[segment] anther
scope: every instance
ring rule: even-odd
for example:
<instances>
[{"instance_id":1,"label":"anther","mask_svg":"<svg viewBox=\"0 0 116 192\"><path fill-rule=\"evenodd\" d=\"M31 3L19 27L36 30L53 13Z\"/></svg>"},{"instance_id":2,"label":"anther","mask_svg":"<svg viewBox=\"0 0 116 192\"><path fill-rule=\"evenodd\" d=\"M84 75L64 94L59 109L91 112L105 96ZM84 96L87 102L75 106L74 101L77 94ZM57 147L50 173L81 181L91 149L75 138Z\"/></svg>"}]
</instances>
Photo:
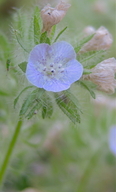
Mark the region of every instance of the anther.
<instances>
[{"instance_id":1,"label":"anther","mask_svg":"<svg viewBox=\"0 0 116 192\"><path fill-rule=\"evenodd\" d=\"M53 64L50 64L50 67L53 67Z\"/></svg>"}]
</instances>

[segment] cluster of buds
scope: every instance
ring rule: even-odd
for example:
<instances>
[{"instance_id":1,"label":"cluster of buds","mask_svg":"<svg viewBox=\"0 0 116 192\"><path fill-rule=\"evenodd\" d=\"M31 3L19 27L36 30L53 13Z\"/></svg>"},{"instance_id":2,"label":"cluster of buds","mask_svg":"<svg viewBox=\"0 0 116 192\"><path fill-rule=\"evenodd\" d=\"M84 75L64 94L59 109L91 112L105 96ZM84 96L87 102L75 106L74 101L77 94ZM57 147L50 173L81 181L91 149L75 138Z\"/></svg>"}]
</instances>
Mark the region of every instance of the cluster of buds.
<instances>
[{"instance_id":1,"label":"cluster of buds","mask_svg":"<svg viewBox=\"0 0 116 192\"><path fill-rule=\"evenodd\" d=\"M59 23L63 18L66 14L67 11L71 5L61 1L55 8L53 8L49 5L51 4L49 4L42 9L41 11L41 15L43 23L43 27L42 32L46 32L44 31L50 32L53 25L55 25Z\"/></svg>"},{"instance_id":2,"label":"cluster of buds","mask_svg":"<svg viewBox=\"0 0 116 192\"><path fill-rule=\"evenodd\" d=\"M84 44L85 45L81 48L80 53L83 53L88 51L99 50L108 50L111 46L113 41L112 36L109 32L105 27L102 26L97 30L95 32L94 28L90 27L86 28L85 33L86 31L87 35L90 35L95 33L95 34L92 38L91 40Z\"/></svg>"},{"instance_id":3,"label":"cluster of buds","mask_svg":"<svg viewBox=\"0 0 116 192\"><path fill-rule=\"evenodd\" d=\"M98 64L92 69L91 68L91 73L88 75L83 75L83 79L85 80L89 80L91 81L98 86L98 90L105 91L103 92L109 93L111 94L115 92L116 84L115 74L116 72L116 59L114 58L110 58L106 60L105 60Z\"/></svg>"}]
</instances>

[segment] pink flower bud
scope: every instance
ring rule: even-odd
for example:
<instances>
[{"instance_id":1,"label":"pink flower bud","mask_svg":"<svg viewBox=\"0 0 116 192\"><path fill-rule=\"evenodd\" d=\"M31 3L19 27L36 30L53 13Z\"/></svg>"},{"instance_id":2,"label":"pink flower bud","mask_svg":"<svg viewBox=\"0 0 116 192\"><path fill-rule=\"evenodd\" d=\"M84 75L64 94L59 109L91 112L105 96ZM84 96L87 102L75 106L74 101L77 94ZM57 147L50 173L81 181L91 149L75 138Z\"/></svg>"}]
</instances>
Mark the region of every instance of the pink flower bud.
<instances>
[{"instance_id":1,"label":"pink flower bud","mask_svg":"<svg viewBox=\"0 0 116 192\"><path fill-rule=\"evenodd\" d=\"M98 90L99 90L103 91L107 93L111 93L111 94L115 92L116 84L115 76L116 70L116 59L114 58L110 58L106 60L105 60L98 64L92 69L91 70L92 73L88 75L83 75L83 79L85 80L89 80L91 81L98 86Z\"/></svg>"},{"instance_id":2,"label":"pink flower bud","mask_svg":"<svg viewBox=\"0 0 116 192\"><path fill-rule=\"evenodd\" d=\"M113 40L111 35L107 29L105 27L101 26L95 33L95 34L90 41L89 41L85 44L84 45L81 49L80 52L81 53L94 50L105 50L109 49L112 44Z\"/></svg>"},{"instance_id":3,"label":"pink flower bud","mask_svg":"<svg viewBox=\"0 0 116 192\"><path fill-rule=\"evenodd\" d=\"M41 11L41 15L43 22L43 27L42 32L48 31L49 33L53 25L57 24L58 23L62 20L65 15L67 11L71 5L63 2L62 1L54 8L51 7L50 4L49 4L42 9Z\"/></svg>"},{"instance_id":4,"label":"pink flower bud","mask_svg":"<svg viewBox=\"0 0 116 192\"><path fill-rule=\"evenodd\" d=\"M94 34L96 32L95 28L91 26L87 26L83 31L84 32L84 36L88 36Z\"/></svg>"}]
</instances>

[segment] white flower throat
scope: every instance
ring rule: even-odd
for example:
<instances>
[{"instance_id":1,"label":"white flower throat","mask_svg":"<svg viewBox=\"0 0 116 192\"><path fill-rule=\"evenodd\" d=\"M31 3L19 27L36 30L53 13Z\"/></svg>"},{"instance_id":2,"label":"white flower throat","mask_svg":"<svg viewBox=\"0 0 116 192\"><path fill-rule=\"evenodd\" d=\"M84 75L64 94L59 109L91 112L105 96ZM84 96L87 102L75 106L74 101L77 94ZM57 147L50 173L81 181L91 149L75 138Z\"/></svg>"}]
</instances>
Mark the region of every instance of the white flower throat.
<instances>
[{"instance_id":1,"label":"white flower throat","mask_svg":"<svg viewBox=\"0 0 116 192\"><path fill-rule=\"evenodd\" d=\"M54 78L58 79L63 76L64 68L62 64L60 63L56 63L50 62L52 63L47 62L49 63L45 62L47 63L43 65L43 64L38 63L37 66L37 70L43 74L45 76L51 79L52 78Z\"/></svg>"}]
</instances>

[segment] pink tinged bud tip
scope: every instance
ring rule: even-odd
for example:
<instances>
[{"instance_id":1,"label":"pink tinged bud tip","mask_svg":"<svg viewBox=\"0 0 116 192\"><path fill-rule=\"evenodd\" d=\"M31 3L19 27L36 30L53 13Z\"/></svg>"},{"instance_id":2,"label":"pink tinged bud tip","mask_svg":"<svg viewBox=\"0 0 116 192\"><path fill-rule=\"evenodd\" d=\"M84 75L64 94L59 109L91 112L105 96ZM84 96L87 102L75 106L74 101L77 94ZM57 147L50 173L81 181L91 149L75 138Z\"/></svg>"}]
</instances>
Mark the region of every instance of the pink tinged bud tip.
<instances>
[{"instance_id":1,"label":"pink tinged bud tip","mask_svg":"<svg viewBox=\"0 0 116 192\"><path fill-rule=\"evenodd\" d=\"M49 33L53 25L55 25L61 21L66 14L67 11L71 5L61 1L55 8L53 8L49 5L51 4L49 4L42 9L41 11L41 15L43 22L43 27L42 32L48 31Z\"/></svg>"}]
</instances>

